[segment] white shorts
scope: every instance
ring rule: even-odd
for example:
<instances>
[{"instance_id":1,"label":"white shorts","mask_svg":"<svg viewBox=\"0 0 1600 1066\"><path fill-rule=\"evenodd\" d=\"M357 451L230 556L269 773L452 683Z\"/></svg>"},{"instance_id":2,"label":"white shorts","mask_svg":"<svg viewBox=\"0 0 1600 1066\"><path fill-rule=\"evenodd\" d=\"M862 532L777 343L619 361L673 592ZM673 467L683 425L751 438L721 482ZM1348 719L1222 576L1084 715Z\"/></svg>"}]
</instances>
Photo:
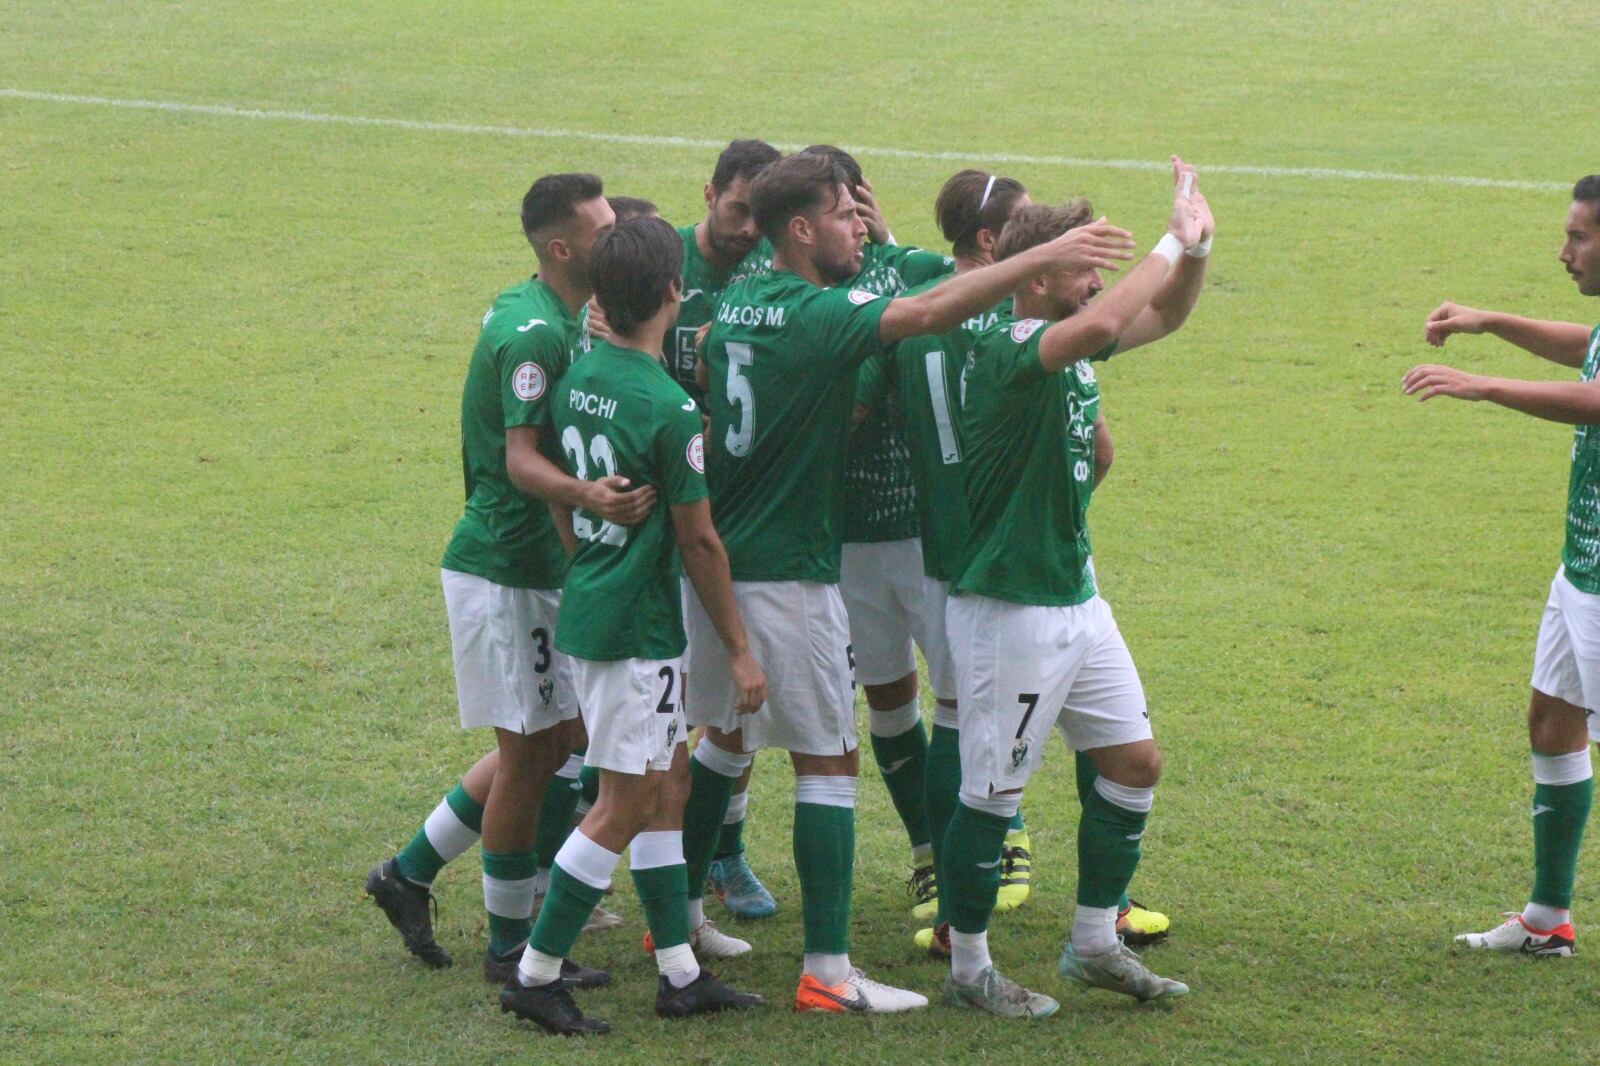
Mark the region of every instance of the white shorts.
<instances>
[{"instance_id":1,"label":"white shorts","mask_svg":"<svg viewBox=\"0 0 1600 1066\"><path fill-rule=\"evenodd\" d=\"M840 589L847 610L857 681L864 685L882 685L898 680L917 669L912 642L921 649L929 668L930 685L938 698L953 699L953 673L943 620L945 584L925 577L920 539L914 538L888 542L843 544ZM939 586L936 597L928 585Z\"/></svg>"},{"instance_id":2,"label":"white shorts","mask_svg":"<svg viewBox=\"0 0 1600 1066\"><path fill-rule=\"evenodd\" d=\"M445 569L441 573L451 639L460 718L463 728L494 727L529 735L580 716L573 683L570 659L554 648L554 636L560 600L560 591L513 588L496 584L481 577Z\"/></svg>"},{"instance_id":3,"label":"white shorts","mask_svg":"<svg viewBox=\"0 0 1600 1066\"><path fill-rule=\"evenodd\" d=\"M947 610L956 667L963 790L984 794L1022 788L1040 764L1051 727L1059 727L1069 747L1081 751L1153 738L1141 681L1107 603L1098 596L1072 607L1022 605L980 596L952 596Z\"/></svg>"},{"instance_id":4,"label":"white shorts","mask_svg":"<svg viewBox=\"0 0 1600 1066\"><path fill-rule=\"evenodd\" d=\"M1600 741L1600 716L1594 712L1600 707L1600 597L1580 591L1565 577L1564 568L1559 568L1552 583L1537 638L1531 686L1540 692L1588 710L1588 726L1591 739Z\"/></svg>"},{"instance_id":5,"label":"white shorts","mask_svg":"<svg viewBox=\"0 0 1600 1066\"><path fill-rule=\"evenodd\" d=\"M743 730L744 748L750 753L770 746L802 754L835 755L855 750L854 689L848 658L849 630L838 586L809 582L733 582L733 591L754 655L766 675L768 699L754 714L740 715L734 711L735 692L724 647L697 595L689 595L685 620L688 639L688 723L693 726L712 726L724 731Z\"/></svg>"},{"instance_id":6,"label":"white shorts","mask_svg":"<svg viewBox=\"0 0 1600 1066\"><path fill-rule=\"evenodd\" d=\"M665 771L671 768L675 747L685 742L688 731L683 712L682 659L658 660L630 659L600 662L573 657L571 661L579 702L589 709L586 719L588 746L584 759L585 765L622 773L643 775L647 770Z\"/></svg>"}]
</instances>

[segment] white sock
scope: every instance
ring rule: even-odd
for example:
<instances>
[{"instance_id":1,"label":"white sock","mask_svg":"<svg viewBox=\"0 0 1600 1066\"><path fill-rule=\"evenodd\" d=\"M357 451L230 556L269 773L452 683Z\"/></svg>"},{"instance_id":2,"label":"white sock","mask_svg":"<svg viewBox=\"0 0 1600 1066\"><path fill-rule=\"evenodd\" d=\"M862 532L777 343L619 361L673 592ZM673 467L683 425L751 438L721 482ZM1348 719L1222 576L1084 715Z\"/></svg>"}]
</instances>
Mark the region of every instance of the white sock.
<instances>
[{"instance_id":1,"label":"white sock","mask_svg":"<svg viewBox=\"0 0 1600 1066\"><path fill-rule=\"evenodd\" d=\"M589 838L580 830L573 830L557 853L556 863L566 874L591 887L603 891L610 887L612 876L620 860L620 854L609 851Z\"/></svg>"},{"instance_id":2,"label":"white sock","mask_svg":"<svg viewBox=\"0 0 1600 1066\"><path fill-rule=\"evenodd\" d=\"M803 973L813 977L825 986L834 987L843 983L848 979L850 972L849 954L832 954L807 952L804 956L803 965Z\"/></svg>"},{"instance_id":3,"label":"white sock","mask_svg":"<svg viewBox=\"0 0 1600 1066\"><path fill-rule=\"evenodd\" d=\"M986 931L973 934L962 933L952 928L950 934L952 951L951 976L958 983L973 984L984 970L993 964L988 948Z\"/></svg>"},{"instance_id":4,"label":"white sock","mask_svg":"<svg viewBox=\"0 0 1600 1066\"><path fill-rule=\"evenodd\" d=\"M700 974L700 968L689 944L684 944L655 951L659 974L667 978L673 988L682 988L694 981Z\"/></svg>"},{"instance_id":5,"label":"white sock","mask_svg":"<svg viewBox=\"0 0 1600 1066\"><path fill-rule=\"evenodd\" d=\"M871 735L885 738L899 736L919 726L922 720L919 700L914 698L900 707L882 711L876 710L869 710L869 731Z\"/></svg>"},{"instance_id":6,"label":"white sock","mask_svg":"<svg viewBox=\"0 0 1600 1066\"><path fill-rule=\"evenodd\" d=\"M1117 907L1101 908L1088 907L1077 905L1070 943L1073 951L1081 955L1102 954L1117 948L1116 924Z\"/></svg>"},{"instance_id":7,"label":"white sock","mask_svg":"<svg viewBox=\"0 0 1600 1066\"><path fill-rule=\"evenodd\" d=\"M736 824L744 820L748 807L749 795L747 791L732 795L722 824L727 825Z\"/></svg>"},{"instance_id":8,"label":"white sock","mask_svg":"<svg viewBox=\"0 0 1600 1066\"><path fill-rule=\"evenodd\" d=\"M560 978L562 959L545 954L529 946L524 951L518 967L518 980L524 986L544 985Z\"/></svg>"},{"instance_id":9,"label":"white sock","mask_svg":"<svg viewBox=\"0 0 1600 1066\"><path fill-rule=\"evenodd\" d=\"M1546 931L1554 929L1570 920L1570 910L1536 903L1530 901L1522 912L1522 918L1526 924L1536 929Z\"/></svg>"},{"instance_id":10,"label":"white sock","mask_svg":"<svg viewBox=\"0 0 1600 1066\"><path fill-rule=\"evenodd\" d=\"M691 931L698 930L705 922L703 903L703 898L688 899L688 923Z\"/></svg>"},{"instance_id":11,"label":"white sock","mask_svg":"<svg viewBox=\"0 0 1600 1066\"><path fill-rule=\"evenodd\" d=\"M480 833L465 825L458 817L446 800L442 800L425 821L424 828L429 844L445 863L451 863L480 839Z\"/></svg>"},{"instance_id":12,"label":"white sock","mask_svg":"<svg viewBox=\"0 0 1600 1066\"><path fill-rule=\"evenodd\" d=\"M541 867L536 869L533 881L535 894L541 896L547 894L551 875L551 867Z\"/></svg>"}]
</instances>

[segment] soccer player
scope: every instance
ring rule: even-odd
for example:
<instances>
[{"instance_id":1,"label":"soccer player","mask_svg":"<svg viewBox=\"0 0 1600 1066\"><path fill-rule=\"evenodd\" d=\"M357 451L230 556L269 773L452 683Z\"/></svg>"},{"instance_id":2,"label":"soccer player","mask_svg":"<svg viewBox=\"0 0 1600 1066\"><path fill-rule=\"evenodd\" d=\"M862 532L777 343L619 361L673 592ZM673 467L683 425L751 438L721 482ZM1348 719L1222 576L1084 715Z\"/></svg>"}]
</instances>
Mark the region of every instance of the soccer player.
<instances>
[{"instance_id":1,"label":"soccer player","mask_svg":"<svg viewBox=\"0 0 1600 1066\"><path fill-rule=\"evenodd\" d=\"M483 886L490 936L484 972L496 980L515 965L527 936L533 904L534 840L542 793L582 733L567 658L551 646L566 558L546 505L530 493L570 506L580 504L625 525L637 522L654 504L655 490L647 485L628 492L620 476L588 483L568 476L540 451L540 432L548 417L548 394L569 365L577 338L576 312L588 298L587 260L595 240L613 224L599 178L586 174L554 174L536 180L522 201L522 226L539 262L539 274L500 293L484 318L467 374L462 403L462 456L467 505L443 557L442 576L463 728L494 728L497 745L436 808L404 851L374 868L364 885L415 955L434 968L450 965L450 957L434 940L428 911L430 883L441 867L482 835ZM607 975L568 964L568 977L584 984L603 983Z\"/></svg>"},{"instance_id":2,"label":"soccer player","mask_svg":"<svg viewBox=\"0 0 1600 1066\"><path fill-rule=\"evenodd\" d=\"M976 336L965 370L961 430L971 528L951 585L947 619L957 675L961 788L941 854L943 908L951 923L952 969L943 989L945 1001L1011 1017L1044 1017L1058 1009L1052 998L1028 991L995 970L988 952L987 927L998 887L998 856L1025 784L1040 764L1050 729L1058 725L1072 750L1087 752L1099 773L1084 799L1078 834L1077 914L1057 967L1065 978L1149 1000L1184 994L1187 986L1152 974L1115 934L1118 905L1134 872L1160 766L1139 677L1110 611L1095 589L1086 516L1093 485L1097 385L1090 361L1158 340L1183 325L1201 290L1213 222L1203 197L1193 188L1194 172L1174 156L1175 195L1167 233L1151 253L1105 296L1098 270L1032 270L1013 294L1013 312ZM1086 200L1060 207L1037 205L1019 209L1004 228L995 255L1001 266L1092 218Z\"/></svg>"},{"instance_id":3,"label":"soccer player","mask_svg":"<svg viewBox=\"0 0 1600 1066\"><path fill-rule=\"evenodd\" d=\"M1565 542L1537 636L1528 713L1529 742L1532 749L1534 873L1531 895L1523 910L1487 932L1461 934L1454 939L1469 948L1550 957L1571 957L1576 944L1570 909L1579 850L1590 810L1594 785L1589 741L1600 737L1595 715L1600 706L1600 381L1600 327L1527 318L1444 302L1425 322L1425 340L1442 347L1451 335L1489 333L1542 358L1581 371L1578 382L1540 382L1475 375L1437 364L1414 367L1403 379L1404 392L1425 401L1436 395L1490 402L1543 419L1575 426L1569 479ZM1600 175L1589 175L1575 184L1559 259L1583 296L1600 296Z\"/></svg>"},{"instance_id":4,"label":"soccer player","mask_svg":"<svg viewBox=\"0 0 1600 1066\"><path fill-rule=\"evenodd\" d=\"M790 752L796 775L794 838L806 944L796 1008L854 1012L888 1012L926 1006L926 997L872 981L849 964L848 945L858 758L847 647L850 639L838 588L843 469L858 367L865 359L908 335L943 331L993 303L1027 276L1057 266L1084 270L1126 257L1127 234L1101 223L1078 230L998 265L968 273L920 296L891 299L844 285L861 270L865 232L844 171L827 155L796 155L769 165L753 183L752 204L757 224L774 246L773 271L729 286L705 345L711 430L707 450L713 517L728 549L736 601L768 683L768 700L752 715L737 715L734 676L704 605L689 604L689 718L708 730L691 758L692 789L684 817L692 928L705 921L696 886L701 884L734 783L757 749L774 746Z\"/></svg>"},{"instance_id":5,"label":"soccer player","mask_svg":"<svg viewBox=\"0 0 1600 1066\"><path fill-rule=\"evenodd\" d=\"M590 734L586 762L600 771L598 801L559 851L550 888L518 970L501 994L502 1008L558 1034L608 1032L607 1023L582 1015L562 981L563 960L608 886L624 848L630 849L633 878L651 929L659 973L656 1014L669 1018L759 1006L762 998L734 991L700 968L689 942L681 818L688 784L681 663L686 644L679 587L680 557L729 662L739 711L752 712L765 698L765 684L734 605L726 554L712 525L705 481L701 420L695 404L662 368L662 349L680 308L682 244L670 226L656 218L622 223L597 243L589 276L613 334L572 367L557 388L552 418L568 465L582 480L618 474L658 489L657 503L647 520L629 530L580 510L563 515L577 539L555 633L556 648L569 656Z\"/></svg>"},{"instance_id":6,"label":"soccer player","mask_svg":"<svg viewBox=\"0 0 1600 1066\"><path fill-rule=\"evenodd\" d=\"M974 317L944 335L904 339L886 358L869 361L862 373L864 394L890 387L901 398L921 529L925 615L938 634L923 651L937 699L926 772L925 803L936 862L957 801L961 776L953 662L944 623L949 583L956 571L969 529L959 417L962 376L975 335L1012 312L1009 297L992 310ZM935 204L936 221L951 244L957 273L991 264L1003 226L1017 210L1032 204L1026 189L1018 180L968 168L953 175L943 186ZM1003 841L996 913L1012 910L1027 898L1031 848L1019 811ZM1164 938L1170 924L1166 916L1124 900L1119 909L1117 932L1135 946ZM935 898L912 913L934 924L915 933L915 944L938 957L949 957L949 928ZM1096 418L1095 485L1099 484L1112 460L1111 440L1103 419ZM1096 773L1089 758L1079 752L1076 767L1081 798Z\"/></svg>"},{"instance_id":7,"label":"soccer player","mask_svg":"<svg viewBox=\"0 0 1600 1066\"><path fill-rule=\"evenodd\" d=\"M656 203L643 198L624 196L607 196L607 203L612 209L616 223L647 217L659 217L659 212Z\"/></svg>"}]
</instances>

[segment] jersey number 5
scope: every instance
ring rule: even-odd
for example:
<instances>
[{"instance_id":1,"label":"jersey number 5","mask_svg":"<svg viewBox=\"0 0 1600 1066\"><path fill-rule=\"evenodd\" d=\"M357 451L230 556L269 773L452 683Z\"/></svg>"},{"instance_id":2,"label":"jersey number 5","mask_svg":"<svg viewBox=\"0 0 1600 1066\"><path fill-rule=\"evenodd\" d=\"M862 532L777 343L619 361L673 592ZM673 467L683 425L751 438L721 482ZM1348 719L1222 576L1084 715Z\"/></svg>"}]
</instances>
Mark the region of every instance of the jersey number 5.
<instances>
[{"instance_id":1,"label":"jersey number 5","mask_svg":"<svg viewBox=\"0 0 1600 1066\"><path fill-rule=\"evenodd\" d=\"M627 529L603 520L597 525L581 511L575 510L573 514L573 532L577 538L618 546L626 543ZM563 449L571 461L578 480L588 480L588 469L583 439L577 427L569 425L563 432L561 440ZM599 469L598 477L611 476L616 473L616 462L613 447L604 434L598 434L589 443L587 453Z\"/></svg>"},{"instance_id":2,"label":"jersey number 5","mask_svg":"<svg viewBox=\"0 0 1600 1066\"><path fill-rule=\"evenodd\" d=\"M730 342L725 345L729 360L726 387L728 402L739 407L739 425L729 427L725 439L725 445L729 453L739 458L749 453L754 437L755 398L750 380L742 375L741 370L753 364L753 350L749 344Z\"/></svg>"}]
</instances>

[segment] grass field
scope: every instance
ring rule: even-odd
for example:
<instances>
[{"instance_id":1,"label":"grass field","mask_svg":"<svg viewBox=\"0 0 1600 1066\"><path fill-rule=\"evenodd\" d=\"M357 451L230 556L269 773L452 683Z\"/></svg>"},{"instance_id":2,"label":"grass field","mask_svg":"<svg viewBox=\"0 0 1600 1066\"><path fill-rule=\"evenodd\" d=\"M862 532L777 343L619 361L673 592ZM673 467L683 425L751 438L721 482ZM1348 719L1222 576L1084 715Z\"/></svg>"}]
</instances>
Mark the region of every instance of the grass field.
<instances>
[{"instance_id":1,"label":"grass field","mask_svg":"<svg viewBox=\"0 0 1600 1066\"><path fill-rule=\"evenodd\" d=\"M1449 938L1524 902L1531 870L1524 704L1537 616L1559 552L1570 431L1492 408L1402 400L1400 374L1435 354L1421 344L1421 320L1441 298L1592 322L1555 260L1568 182L1594 169L1593 4L1373 1L1327 6L1181 0L1172 4L511 4L13 4L0 22L0 89L572 133L549 136L135 109L0 95L0 1061L695 1061L1511 1062L1600 1057L1600 982L1589 953L1560 965L1454 955ZM412 963L358 887L488 742L457 729L436 564L459 507L458 392L480 315L495 290L532 270L515 205L537 173L584 168L690 222L716 151L703 145L601 141L583 133L864 145L861 157L901 240L935 243L931 199L951 170L1003 156L1040 199L1084 194L1150 245L1165 216L1160 172L1043 159L1161 160L1173 150L1198 163L1219 227L1210 290L1182 337L1113 364L1101 375L1117 463L1095 506L1096 562L1143 675L1168 764L1134 894L1174 916L1175 937L1147 957L1195 991L1169 1011L1062 989L1063 1012L1029 1028L939 1009L874 1022L797 1016L782 1008L797 972L798 892L788 855L790 772L771 754L760 761L747 840L784 911L742 931L759 952L725 971L779 1004L758 1016L670 1026L647 1016L654 980L628 888L615 897L634 925L586 943L581 957L616 970L618 987L585 1000L620 1027L610 1040L559 1044L506 1021L475 969L484 933L475 852L440 876L441 939L462 964L438 974ZM1035 899L991 933L1000 966L1054 993L1054 958L1070 921L1076 802L1067 755L1056 743L1027 801L1038 861ZM900 832L874 769L863 769L854 957L875 975L932 992L943 974L911 949ZM1539 378L1560 373L1484 338L1463 338L1445 353L1456 364ZM1348 169L1532 183L1483 186L1206 170L1208 165ZM1600 911L1594 862L1579 873L1578 919Z\"/></svg>"}]
</instances>

